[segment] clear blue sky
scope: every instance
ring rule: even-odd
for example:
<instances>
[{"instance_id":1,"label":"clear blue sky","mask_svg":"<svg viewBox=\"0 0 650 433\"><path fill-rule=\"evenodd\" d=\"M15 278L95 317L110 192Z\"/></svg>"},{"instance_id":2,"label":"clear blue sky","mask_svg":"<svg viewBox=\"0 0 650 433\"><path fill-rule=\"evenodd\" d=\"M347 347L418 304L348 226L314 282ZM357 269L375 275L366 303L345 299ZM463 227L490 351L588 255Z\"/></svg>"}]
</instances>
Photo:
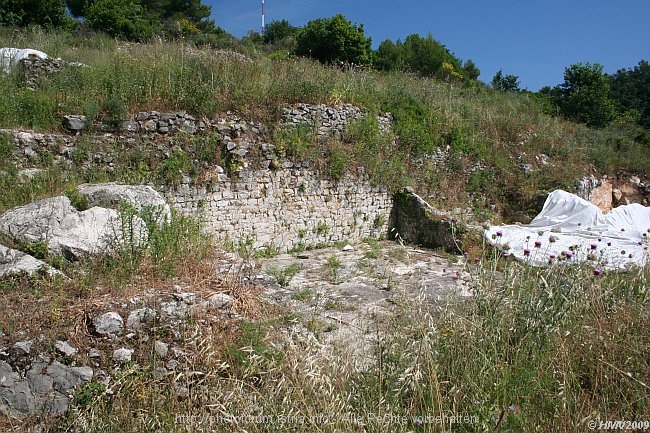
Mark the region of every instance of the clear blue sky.
<instances>
[{"instance_id":1,"label":"clear blue sky","mask_svg":"<svg viewBox=\"0 0 650 433\"><path fill-rule=\"evenodd\" d=\"M563 82L564 69L569 65L580 62L601 63L608 74L622 68L633 68L641 60L650 60L650 0L458 0L436 1L414 0L265 0L266 22L285 19L295 26L303 27L310 19L329 18L340 12L353 23L364 25L366 35L372 38L374 49L385 39L402 40L414 32L424 37L430 33L461 60L472 59L481 71L480 81L489 82L497 71L518 76L521 87L534 91L546 85L554 86ZM202 0L212 6L212 16L218 25L239 38L251 30L261 31L261 0Z\"/></svg>"}]
</instances>

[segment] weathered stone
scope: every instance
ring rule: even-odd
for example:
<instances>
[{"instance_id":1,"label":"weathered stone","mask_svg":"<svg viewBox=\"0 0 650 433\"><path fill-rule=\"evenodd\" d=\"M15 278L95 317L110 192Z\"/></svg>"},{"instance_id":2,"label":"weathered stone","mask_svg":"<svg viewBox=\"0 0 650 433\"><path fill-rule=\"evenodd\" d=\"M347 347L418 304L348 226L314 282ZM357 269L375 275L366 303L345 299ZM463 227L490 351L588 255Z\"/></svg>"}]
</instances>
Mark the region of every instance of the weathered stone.
<instances>
[{"instance_id":1,"label":"weathered stone","mask_svg":"<svg viewBox=\"0 0 650 433\"><path fill-rule=\"evenodd\" d=\"M50 275L63 275L61 272L53 268L44 262L20 251L8 248L0 244L0 277L3 276L26 272L29 276L41 272L45 272Z\"/></svg>"},{"instance_id":2,"label":"weathered stone","mask_svg":"<svg viewBox=\"0 0 650 433\"><path fill-rule=\"evenodd\" d=\"M13 371L9 365L0 360L0 414L18 416L34 413L47 413L55 415L61 414L67 410L69 400L68 396L75 388L92 379L93 373L92 369L87 367L68 367L56 361L51 362L50 358L39 355L34 361L23 378L17 373Z\"/></svg>"},{"instance_id":3,"label":"weathered stone","mask_svg":"<svg viewBox=\"0 0 650 433\"><path fill-rule=\"evenodd\" d=\"M67 356L73 356L77 354L79 350L73 347L66 341L57 340L55 343L55 348L64 355Z\"/></svg>"},{"instance_id":4,"label":"weathered stone","mask_svg":"<svg viewBox=\"0 0 650 433\"><path fill-rule=\"evenodd\" d=\"M594 204L604 213L606 213L612 210L613 187L611 182L607 179L604 179L598 183L600 184L592 189L589 195L589 201Z\"/></svg>"},{"instance_id":5,"label":"weathered stone","mask_svg":"<svg viewBox=\"0 0 650 433\"><path fill-rule=\"evenodd\" d=\"M134 351L133 349L119 348L121 349L116 349L113 353L113 360L118 363L122 364L127 363L131 361Z\"/></svg>"},{"instance_id":6,"label":"weathered stone","mask_svg":"<svg viewBox=\"0 0 650 433\"><path fill-rule=\"evenodd\" d=\"M136 133L138 132L140 128L140 124L138 122L131 120L127 120L122 123L122 130L129 133Z\"/></svg>"},{"instance_id":7,"label":"weathered stone","mask_svg":"<svg viewBox=\"0 0 650 433\"><path fill-rule=\"evenodd\" d=\"M54 389L66 396L76 387L88 381L92 380L93 374L93 370L88 367L69 367L57 361L53 361L46 369L47 374L52 377Z\"/></svg>"},{"instance_id":8,"label":"weathered stone","mask_svg":"<svg viewBox=\"0 0 650 433\"><path fill-rule=\"evenodd\" d=\"M77 187L79 193L85 197L89 206L98 206L115 209L119 209L120 205L125 202L130 204L139 212L150 212L153 219L160 225L171 220L171 210L163 196L150 186L144 185L128 185L112 183L105 183L103 184L82 184Z\"/></svg>"},{"instance_id":9,"label":"weathered stone","mask_svg":"<svg viewBox=\"0 0 650 433\"><path fill-rule=\"evenodd\" d=\"M458 240L464 231L463 227L447 214L434 209L419 196L409 189L404 189L394 195L394 206L391 214L392 228L390 237L394 239L398 238L408 242L430 248L443 248L449 252L454 253L462 252L460 244Z\"/></svg>"},{"instance_id":10,"label":"weathered stone","mask_svg":"<svg viewBox=\"0 0 650 433\"><path fill-rule=\"evenodd\" d=\"M85 128L87 124L87 120L85 116L81 115L67 115L63 117L63 126L67 129L73 132L77 133Z\"/></svg>"},{"instance_id":11,"label":"weathered stone","mask_svg":"<svg viewBox=\"0 0 650 433\"><path fill-rule=\"evenodd\" d=\"M26 356L30 354L32 345L33 345L33 341L29 340L27 341L21 341L17 342L12 346L12 350L16 355L17 356Z\"/></svg>"},{"instance_id":12,"label":"weathered stone","mask_svg":"<svg viewBox=\"0 0 650 433\"><path fill-rule=\"evenodd\" d=\"M163 358L167 356L169 349L168 344L158 340L156 340L154 344L154 349L157 355Z\"/></svg>"},{"instance_id":13,"label":"weathered stone","mask_svg":"<svg viewBox=\"0 0 650 433\"><path fill-rule=\"evenodd\" d=\"M4 361L0 361L0 387L11 387L15 385L20 379L20 375L12 369L10 365Z\"/></svg>"},{"instance_id":14,"label":"weathered stone","mask_svg":"<svg viewBox=\"0 0 650 433\"><path fill-rule=\"evenodd\" d=\"M114 312L108 312L101 315L97 316L92 319L92 323L94 328L94 333L101 335L106 335L119 334L123 329L123 319L118 313Z\"/></svg>"},{"instance_id":15,"label":"weathered stone","mask_svg":"<svg viewBox=\"0 0 650 433\"><path fill-rule=\"evenodd\" d=\"M189 306L187 303L180 301L170 301L168 302L162 302L160 305L160 310L161 316L168 318L175 319L183 319L188 315L189 311Z\"/></svg>"},{"instance_id":16,"label":"weathered stone","mask_svg":"<svg viewBox=\"0 0 650 433\"><path fill-rule=\"evenodd\" d=\"M0 232L19 242L47 242L48 252L55 255L62 255L69 259L76 259L91 254L106 253L125 243L135 246L141 245L146 241L147 232L144 222L137 216L131 217L129 221L125 221L116 210L96 207L80 212L74 208L67 197L62 196L37 201L30 204L12 209L0 217ZM136 234L134 239L129 238L131 234Z\"/></svg>"},{"instance_id":17,"label":"weathered stone","mask_svg":"<svg viewBox=\"0 0 650 433\"><path fill-rule=\"evenodd\" d=\"M140 329L145 325L150 326L154 324L156 319L158 315L156 311L152 309L148 308L140 308L132 311L129 315L127 319L127 328L131 330L136 331Z\"/></svg>"},{"instance_id":18,"label":"weathered stone","mask_svg":"<svg viewBox=\"0 0 650 433\"><path fill-rule=\"evenodd\" d=\"M222 309L226 309L231 307L233 302L232 298L228 295L224 293L218 293L210 296L208 301L210 305L216 308Z\"/></svg>"}]
</instances>

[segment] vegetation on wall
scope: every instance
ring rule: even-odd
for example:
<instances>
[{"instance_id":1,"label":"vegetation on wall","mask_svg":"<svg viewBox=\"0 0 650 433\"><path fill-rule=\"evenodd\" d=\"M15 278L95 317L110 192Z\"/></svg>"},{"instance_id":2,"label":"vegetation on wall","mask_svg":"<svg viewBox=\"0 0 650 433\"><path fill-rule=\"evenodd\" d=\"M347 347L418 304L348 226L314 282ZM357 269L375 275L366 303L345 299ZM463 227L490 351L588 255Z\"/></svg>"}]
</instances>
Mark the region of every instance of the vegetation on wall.
<instances>
[{"instance_id":1,"label":"vegetation on wall","mask_svg":"<svg viewBox=\"0 0 650 433\"><path fill-rule=\"evenodd\" d=\"M252 62L241 57L219 58L207 49L199 49L182 42L126 45L100 34L77 37L68 33L33 28L20 32L0 28L0 35L12 45L37 47L55 57L87 64L87 68L68 67L43 82L37 92L26 89L16 74L0 75L0 126L50 131L59 129L61 116L68 114L83 114L90 120L118 125L127 115L142 111L187 111L196 116L212 117L229 110L274 128L283 107L300 102L334 105L345 102L366 108L366 121L351 124L340 141L316 143L307 130L298 140L286 131L270 131L270 137L277 139L282 156L294 159L309 158L326 165L334 176L363 165L374 181L396 189L409 185L414 186L435 205L448 208L468 205L486 217L512 217L520 213L537 214L539 193L559 188L572 190L574 181L583 176L589 164L606 172L649 173L649 133L636 123L643 103L625 109L632 121L615 120L596 129L567 121L555 114L553 94L535 94L525 91L503 91L451 77L430 78L394 71L375 71L371 69L342 69L303 58L256 57ZM178 182L180 169L185 175L201 176L196 162L204 158L170 152L170 161L159 161L145 148L122 146L120 160L131 161L126 167L102 175L114 180L157 181L157 177ZM583 108L602 99L573 96L573 80L567 80L566 98ZM383 132L373 116L388 112L393 116L392 132ZM84 164L90 153L75 152L77 162ZM641 82L641 70L631 77L621 72L632 83ZM444 164L437 164L433 155L444 154ZM547 156L549 164L541 165L539 155ZM450 71L465 73L456 63ZM295 34L289 27L282 40ZM589 69L591 76L598 78L598 69ZM533 169L526 171L521 167L526 164Z\"/></svg>"}]
</instances>

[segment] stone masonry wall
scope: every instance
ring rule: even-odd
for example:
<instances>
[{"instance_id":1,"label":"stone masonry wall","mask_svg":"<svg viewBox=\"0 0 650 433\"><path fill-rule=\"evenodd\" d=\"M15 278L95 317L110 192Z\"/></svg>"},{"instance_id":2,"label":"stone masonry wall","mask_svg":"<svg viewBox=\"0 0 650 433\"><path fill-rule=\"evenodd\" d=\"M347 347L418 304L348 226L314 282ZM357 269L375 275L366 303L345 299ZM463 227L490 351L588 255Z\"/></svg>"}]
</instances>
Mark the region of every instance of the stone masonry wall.
<instances>
[{"instance_id":1,"label":"stone masonry wall","mask_svg":"<svg viewBox=\"0 0 650 433\"><path fill-rule=\"evenodd\" d=\"M371 185L362 169L358 170L357 176L349 176L337 181L328 179L309 169L300 168L281 170L248 170L240 172L236 178L219 181L209 186L197 186L186 184L167 191L172 205L180 209L186 214L200 214L205 220L209 231L223 238L228 237L236 241L252 240L254 248L267 247L284 251L337 242L352 241L367 237L387 236L393 197L386 188Z\"/></svg>"},{"instance_id":2,"label":"stone masonry wall","mask_svg":"<svg viewBox=\"0 0 650 433\"><path fill-rule=\"evenodd\" d=\"M204 167L209 175L201 181L185 176L179 186L159 186L173 206L188 215L201 215L209 231L221 238L229 238L236 242L251 240L254 246L278 248L282 251L306 247L387 235L393 197L386 188L371 185L362 167L337 181L315 170L310 162L276 161L273 144L266 141L268 130L265 125L244 120L231 113L217 119L197 119L186 113L141 112L122 122L117 132L112 125L99 124L89 125L83 116L64 116L63 127L72 134L44 134L7 130L0 131L8 135L15 148L14 157L28 175L30 161L38 158L40 154L48 153L58 160L69 160L74 156L79 138L88 133L93 134L90 166L105 164L110 168L116 156L111 154L111 143L120 140L133 147L146 137L151 146L159 148L162 159L172 154L176 134L208 134L217 138L232 162L228 173L220 166ZM304 122L318 127L319 135L341 136L348 122L365 115L361 109L347 105L331 107L300 104L284 112L281 124L296 124ZM385 131L390 127L390 114L377 118Z\"/></svg>"}]
</instances>

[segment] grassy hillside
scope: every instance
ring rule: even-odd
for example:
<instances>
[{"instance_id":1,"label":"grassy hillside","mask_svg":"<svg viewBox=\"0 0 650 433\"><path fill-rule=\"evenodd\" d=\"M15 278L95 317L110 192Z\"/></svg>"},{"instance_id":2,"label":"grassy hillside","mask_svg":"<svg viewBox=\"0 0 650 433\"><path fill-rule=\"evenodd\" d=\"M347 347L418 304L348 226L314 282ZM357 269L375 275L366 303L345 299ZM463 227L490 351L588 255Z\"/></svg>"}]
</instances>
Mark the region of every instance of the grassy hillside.
<instances>
[{"instance_id":1,"label":"grassy hillside","mask_svg":"<svg viewBox=\"0 0 650 433\"><path fill-rule=\"evenodd\" d=\"M0 29L0 37L6 46L33 47L56 57L87 64L88 68L68 68L35 91L24 88L15 76L0 76L0 127L50 131L59 130L61 115L84 114L91 120L117 120L141 110L173 111L185 110L196 116L212 117L229 109L248 119L265 122L271 129L271 140L282 107L299 102L332 104L349 103L364 107L372 114L390 112L395 117L394 137L381 137L376 122L368 121L351 127L341 142L330 141L323 146L345 151L347 168L364 165L375 181L395 188L411 184L434 205L444 208L471 207L483 217L493 219L521 212L535 214L540 208L535 199L539 193L559 188L572 190L575 180L587 173L606 174L631 173L643 176L650 172L650 146L647 132L628 125L616 125L604 130L592 130L547 114L548 106L535 94L497 92L481 85L471 87L401 74L385 74L362 70L343 70L327 67L306 59L274 60L261 56L250 61L236 57L227 57L180 43L125 44L100 36L81 37L38 30L18 32ZM427 155L449 146L448 162L443 167L435 165ZM128 172L110 175L119 180L129 180ZM522 168L526 164L533 168L527 172Z\"/></svg>"},{"instance_id":2,"label":"grassy hillside","mask_svg":"<svg viewBox=\"0 0 650 433\"><path fill-rule=\"evenodd\" d=\"M320 431L325 432L548 432L590 431L608 420L650 421L650 329L648 269L635 269L625 273L594 273L592 269L559 265L546 269L532 268L490 251L469 258L460 275L476 295L464 300L405 299L395 296L390 307L395 314L371 316L362 332L372 342L362 362L344 345L324 346L324 328L314 321L317 309L355 308L347 305L315 306L312 318L265 301L256 288L219 274L219 252L196 221L176 216L170 224L152 233L147 249L71 264L32 247L34 253L65 271L70 279L19 276L0 280L0 296L6 311L0 320L0 348L29 337L36 341L34 351L50 348L56 339L69 338L79 347L106 344L85 334L87 317L99 303L129 304L129 299L155 289L168 295L181 288L197 292L219 290L232 296L239 319L210 320L200 314L188 317L179 336L164 332L127 342L137 349L137 361L115 368L109 359L100 364L113 378L108 386L95 381L75 393L69 412L57 420L38 415L24 420L0 418L0 430L78 432ZM30 29L19 33L0 28L0 38L6 46L31 47L89 67L69 68L33 90L25 88L17 75L0 75L0 127L58 132L63 114L85 114L90 120L117 121L138 111L184 111L211 118L229 110L269 126L268 139L291 146L293 137L277 127L282 107L301 102L330 104L349 103L363 107L371 114L390 112L394 117L393 136L382 135L374 117L350 126L342 139L318 143L309 138L289 154L296 158L332 154L339 170L364 166L374 181L395 189L409 185L441 209L472 207L478 218L507 219L519 213L537 213L539 193L557 188L572 189L576 180L587 174L635 174L644 177L650 173L650 146L647 132L622 123L598 131L551 116L545 103L533 94L496 92L483 86L468 87L405 75L329 68L308 60L228 57L178 43L124 44L101 36L81 37ZM138 171L136 150L123 145L114 172L85 171L73 156L71 166L56 165L47 157L31 162L49 171L23 182L9 158L12 150L6 137L0 144L0 210L65 191L73 195L75 184L86 181L165 182L164 161L150 161L147 170ZM170 342L187 352L182 365L159 374L162 361L152 348L156 339ZM257 259L249 244L230 246L254 266ZM380 243L369 238L364 246L368 259L381 254ZM432 154L450 149L445 165L435 165ZM288 266L276 272L285 280L296 271ZM217 164L213 148L200 158ZM451 422L453 416L469 416L469 422ZM409 250L391 243L404 258ZM191 172L192 157L180 166ZM459 275L444 276L452 286ZM177 387L189 390L181 399Z\"/></svg>"}]
</instances>

